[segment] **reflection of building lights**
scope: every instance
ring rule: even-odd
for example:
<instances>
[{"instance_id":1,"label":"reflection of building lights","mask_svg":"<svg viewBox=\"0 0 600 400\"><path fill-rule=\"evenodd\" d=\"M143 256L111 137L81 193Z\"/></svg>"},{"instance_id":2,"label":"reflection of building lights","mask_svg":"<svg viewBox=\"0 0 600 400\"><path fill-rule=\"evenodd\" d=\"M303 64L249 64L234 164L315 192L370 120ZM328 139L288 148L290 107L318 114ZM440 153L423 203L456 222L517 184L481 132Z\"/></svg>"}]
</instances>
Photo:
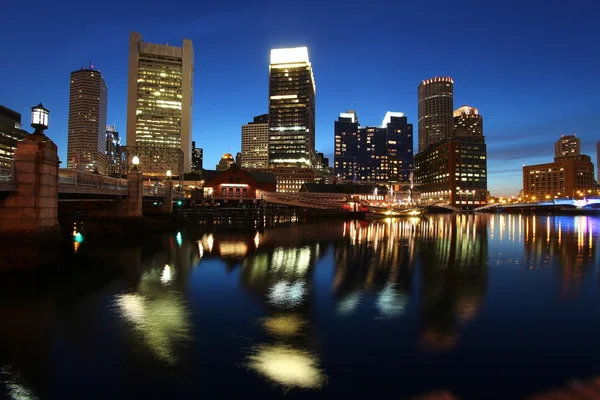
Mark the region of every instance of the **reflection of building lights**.
<instances>
[{"instance_id":1,"label":"reflection of building lights","mask_svg":"<svg viewBox=\"0 0 600 400\"><path fill-rule=\"evenodd\" d=\"M380 293L377 300L377 307L383 316L389 318L393 318L398 316L402 314L406 306L407 300L406 295L400 293L396 290L395 285L388 283L385 287Z\"/></svg>"},{"instance_id":2,"label":"reflection of building lights","mask_svg":"<svg viewBox=\"0 0 600 400\"><path fill-rule=\"evenodd\" d=\"M219 244L219 252L221 256L226 257L244 257L248 252L248 247L246 243L242 242L223 242Z\"/></svg>"},{"instance_id":3,"label":"reflection of building lights","mask_svg":"<svg viewBox=\"0 0 600 400\"><path fill-rule=\"evenodd\" d=\"M181 232L178 232L176 236L176 240L179 247L180 246L181 248L182 244L182 237Z\"/></svg>"},{"instance_id":4,"label":"reflection of building lights","mask_svg":"<svg viewBox=\"0 0 600 400\"><path fill-rule=\"evenodd\" d=\"M338 314L345 315L349 315L353 313L356 309L360 302L361 296L358 292L354 292L349 294L339 301L337 305L337 310Z\"/></svg>"},{"instance_id":5,"label":"reflection of building lights","mask_svg":"<svg viewBox=\"0 0 600 400\"><path fill-rule=\"evenodd\" d=\"M270 288L269 298L271 305L287 308L293 308L301 304L306 292L305 283L301 281L291 283L280 281Z\"/></svg>"},{"instance_id":6,"label":"reflection of building lights","mask_svg":"<svg viewBox=\"0 0 600 400\"><path fill-rule=\"evenodd\" d=\"M308 246L301 249L291 249L277 248L273 253L272 266L275 271L288 272L293 273L298 276L304 275L310 266L311 250Z\"/></svg>"},{"instance_id":7,"label":"reflection of building lights","mask_svg":"<svg viewBox=\"0 0 600 400\"><path fill-rule=\"evenodd\" d=\"M209 253L212 252L213 247L214 243L214 239L212 234L209 234L206 238L206 243L208 250Z\"/></svg>"},{"instance_id":8,"label":"reflection of building lights","mask_svg":"<svg viewBox=\"0 0 600 400\"><path fill-rule=\"evenodd\" d=\"M266 331L270 334L276 336L294 336L299 334L301 329L305 325L305 321L303 320L297 315L291 314L293 315L281 315L265 318L263 324Z\"/></svg>"},{"instance_id":9,"label":"reflection of building lights","mask_svg":"<svg viewBox=\"0 0 600 400\"><path fill-rule=\"evenodd\" d=\"M204 253L204 250L202 242L200 240L197 242L198 244L199 258L202 258Z\"/></svg>"},{"instance_id":10,"label":"reflection of building lights","mask_svg":"<svg viewBox=\"0 0 600 400\"><path fill-rule=\"evenodd\" d=\"M160 280L164 285L168 285L172 279L172 275L170 266L169 265L165 265L162 272Z\"/></svg>"},{"instance_id":11,"label":"reflection of building lights","mask_svg":"<svg viewBox=\"0 0 600 400\"><path fill-rule=\"evenodd\" d=\"M257 232L254 238L254 243L256 248L258 248L260 243L260 236L258 232Z\"/></svg>"},{"instance_id":12,"label":"reflection of building lights","mask_svg":"<svg viewBox=\"0 0 600 400\"><path fill-rule=\"evenodd\" d=\"M318 366L318 360L314 354L289 347L281 345L275 345L271 346L260 346L256 349L254 354L250 356L248 366L257 372L276 383L282 385L287 388L295 387L307 389L317 389L322 387L326 378Z\"/></svg>"}]
</instances>

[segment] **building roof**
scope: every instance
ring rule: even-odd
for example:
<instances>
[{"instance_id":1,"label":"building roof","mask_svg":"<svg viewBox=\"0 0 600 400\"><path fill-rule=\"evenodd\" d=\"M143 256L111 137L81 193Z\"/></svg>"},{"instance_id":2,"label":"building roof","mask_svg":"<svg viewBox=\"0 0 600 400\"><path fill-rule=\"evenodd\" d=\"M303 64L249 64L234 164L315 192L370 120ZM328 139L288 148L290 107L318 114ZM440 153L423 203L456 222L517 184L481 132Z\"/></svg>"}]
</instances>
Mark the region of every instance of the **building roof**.
<instances>
[{"instance_id":1,"label":"building roof","mask_svg":"<svg viewBox=\"0 0 600 400\"><path fill-rule=\"evenodd\" d=\"M300 191L315 193L330 193L353 194L372 194L376 186L379 194L383 195L387 194L388 190L386 186L382 185L369 184L365 185L349 184L325 184L305 183Z\"/></svg>"},{"instance_id":2,"label":"building roof","mask_svg":"<svg viewBox=\"0 0 600 400\"><path fill-rule=\"evenodd\" d=\"M221 160L226 159L230 160L234 160L234 158L231 153L226 153L222 156Z\"/></svg>"},{"instance_id":3,"label":"building roof","mask_svg":"<svg viewBox=\"0 0 600 400\"><path fill-rule=\"evenodd\" d=\"M255 179L257 183L272 183L276 184L277 183L275 174L264 172L245 171Z\"/></svg>"}]
</instances>

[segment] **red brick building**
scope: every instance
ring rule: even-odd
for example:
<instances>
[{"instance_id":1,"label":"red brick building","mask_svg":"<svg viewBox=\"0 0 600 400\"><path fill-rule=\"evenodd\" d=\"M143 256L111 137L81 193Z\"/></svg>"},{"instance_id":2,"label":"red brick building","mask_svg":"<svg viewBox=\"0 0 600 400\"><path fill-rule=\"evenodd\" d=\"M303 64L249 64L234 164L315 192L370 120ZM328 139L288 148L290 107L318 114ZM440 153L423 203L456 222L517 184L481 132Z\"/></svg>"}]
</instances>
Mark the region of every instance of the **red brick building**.
<instances>
[{"instance_id":1,"label":"red brick building","mask_svg":"<svg viewBox=\"0 0 600 400\"><path fill-rule=\"evenodd\" d=\"M232 164L226 171L217 171L203 170L204 189L205 197L213 198L219 200L250 200L261 199L261 192L275 192L277 188L276 177L272 174L261 172L248 171Z\"/></svg>"},{"instance_id":2,"label":"red brick building","mask_svg":"<svg viewBox=\"0 0 600 400\"><path fill-rule=\"evenodd\" d=\"M594 166L589 156L585 155L577 155L573 156L556 157L554 163L549 163L525 166L523 168L523 195L527 197L535 197L541 200L546 198L563 197L582 197L590 192L594 191Z\"/></svg>"}]
</instances>

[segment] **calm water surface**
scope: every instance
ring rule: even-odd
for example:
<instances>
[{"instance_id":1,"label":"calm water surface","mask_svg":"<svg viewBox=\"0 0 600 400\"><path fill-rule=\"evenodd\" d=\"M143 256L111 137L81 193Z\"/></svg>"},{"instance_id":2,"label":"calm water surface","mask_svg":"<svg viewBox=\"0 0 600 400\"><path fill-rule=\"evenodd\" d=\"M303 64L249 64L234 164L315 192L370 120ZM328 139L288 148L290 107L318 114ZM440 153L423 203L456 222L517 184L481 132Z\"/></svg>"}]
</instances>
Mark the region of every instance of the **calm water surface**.
<instances>
[{"instance_id":1,"label":"calm water surface","mask_svg":"<svg viewBox=\"0 0 600 400\"><path fill-rule=\"evenodd\" d=\"M262 232L181 232L157 237L99 241L80 237L66 250L61 266L31 277L0 274L0 398L22 399L213 398L349 398L358 397L400 399L444 388L466 399L514 398L600 374L600 219L588 217L541 217L510 215L444 215L423 219L345 222L273 228Z\"/></svg>"}]
</instances>

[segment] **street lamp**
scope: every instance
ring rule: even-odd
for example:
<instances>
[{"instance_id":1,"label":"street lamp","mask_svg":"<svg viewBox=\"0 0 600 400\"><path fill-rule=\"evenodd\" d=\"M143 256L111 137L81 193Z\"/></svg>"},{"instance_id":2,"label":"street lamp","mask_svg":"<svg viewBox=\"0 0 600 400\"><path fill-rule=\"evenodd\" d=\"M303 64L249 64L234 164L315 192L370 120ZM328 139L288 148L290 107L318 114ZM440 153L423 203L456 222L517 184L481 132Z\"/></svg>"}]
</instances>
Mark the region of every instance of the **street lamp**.
<instances>
[{"instance_id":1,"label":"street lamp","mask_svg":"<svg viewBox=\"0 0 600 400\"><path fill-rule=\"evenodd\" d=\"M171 170L167 170L166 173L167 179L170 180L171 178L171 174L172 176Z\"/></svg>"},{"instance_id":2,"label":"street lamp","mask_svg":"<svg viewBox=\"0 0 600 400\"><path fill-rule=\"evenodd\" d=\"M132 158L133 170L137 170L138 166L140 162L139 157L136 155L135 154Z\"/></svg>"},{"instance_id":3,"label":"street lamp","mask_svg":"<svg viewBox=\"0 0 600 400\"><path fill-rule=\"evenodd\" d=\"M35 130L33 135L38 135L45 136L43 132L48 128L48 124L49 110L47 109L40 102L40 104L31 108L31 125Z\"/></svg>"}]
</instances>

